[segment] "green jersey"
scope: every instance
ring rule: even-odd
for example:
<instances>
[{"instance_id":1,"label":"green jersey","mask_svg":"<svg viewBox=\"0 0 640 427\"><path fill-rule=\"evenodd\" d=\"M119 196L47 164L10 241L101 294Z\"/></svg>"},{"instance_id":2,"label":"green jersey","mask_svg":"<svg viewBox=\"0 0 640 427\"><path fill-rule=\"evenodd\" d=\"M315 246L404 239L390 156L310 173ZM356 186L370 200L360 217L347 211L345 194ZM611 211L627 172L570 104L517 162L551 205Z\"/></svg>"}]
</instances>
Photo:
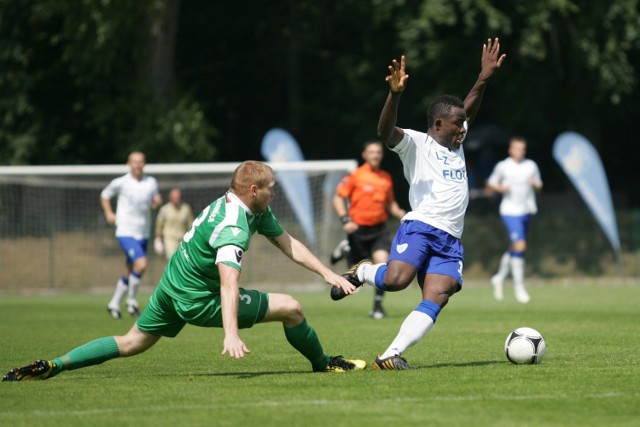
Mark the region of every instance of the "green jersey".
<instances>
[{"instance_id":1,"label":"green jersey","mask_svg":"<svg viewBox=\"0 0 640 427\"><path fill-rule=\"evenodd\" d=\"M264 236L274 238L282 235L285 231L278 222L270 207L263 213L254 214L237 196L229 192L206 207L194 221L190 229L184 236L177 251L170 260L159 283L165 292L178 301L186 303L209 299L220 294L220 278L217 264L221 262L240 271L244 252L248 250L251 237L256 231Z\"/></svg>"}]
</instances>

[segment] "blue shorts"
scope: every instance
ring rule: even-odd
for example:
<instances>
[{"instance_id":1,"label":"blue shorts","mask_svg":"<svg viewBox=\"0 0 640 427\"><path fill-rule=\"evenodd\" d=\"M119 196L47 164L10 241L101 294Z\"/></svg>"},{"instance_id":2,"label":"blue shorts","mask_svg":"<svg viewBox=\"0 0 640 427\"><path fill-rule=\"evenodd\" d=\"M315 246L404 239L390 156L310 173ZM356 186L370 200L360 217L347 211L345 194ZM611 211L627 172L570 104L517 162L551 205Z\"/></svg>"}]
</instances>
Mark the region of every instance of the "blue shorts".
<instances>
[{"instance_id":1,"label":"blue shorts","mask_svg":"<svg viewBox=\"0 0 640 427\"><path fill-rule=\"evenodd\" d=\"M508 233L509 238L512 243L518 241L526 240L529 226L532 214L525 214L527 215L516 216L512 216L502 215L502 220Z\"/></svg>"},{"instance_id":2,"label":"blue shorts","mask_svg":"<svg viewBox=\"0 0 640 427\"><path fill-rule=\"evenodd\" d=\"M147 256L147 249L148 239L137 240L131 237L117 237L120 246L126 256L126 261L128 265L133 264L135 260Z\"/></svg>"},{"instance_id":3,"label":"blue shorts","mask_svg":"<svg viewBox=\"0 0 640 427\"><path fill-rule=\"evenodd\" d=\"M397 260L408 263L417 268L419 284L423 285L423 279L426 274L440 274L454 278L460 286L462 286L464 249L459 239L439 229L420 221L404 221L398 229L391 246L389 261Z\"/></svg>"}]
</instances>

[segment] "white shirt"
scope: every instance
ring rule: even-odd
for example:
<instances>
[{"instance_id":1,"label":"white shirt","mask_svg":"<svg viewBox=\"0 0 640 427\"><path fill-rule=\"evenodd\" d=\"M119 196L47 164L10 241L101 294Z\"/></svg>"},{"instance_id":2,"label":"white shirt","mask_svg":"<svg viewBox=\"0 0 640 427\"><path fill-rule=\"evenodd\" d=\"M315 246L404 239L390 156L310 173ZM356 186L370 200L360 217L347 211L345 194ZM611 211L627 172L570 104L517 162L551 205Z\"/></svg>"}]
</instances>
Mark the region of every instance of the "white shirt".
<instances>
[{"instance_id":1,"label":"white shirt","mask_svg":"<svg viewBox=\"0 0 640 427\"><path fill-rule=\"evenodd\" d=\"M150 176L143 175L140 181L136 180L129 172L127 174L112 180L108 185L101 193L101 197L108 200L117 195L116 218L116 237L132 237L139 240L149 238L151 225L151 206L154 198L159 192L156 179Z\"/></svg>"},{"instance_id":2,"label":"white shirt","mask_svg":"<svg viewBox=\"0 0 640 427\"><path fill-rule=\"evenodd\" d=\"M403 129L405 135L398 145L390 149L398 154L403 164L404 174L410 186L409 193L409 200L412 211L406 214L403 220L418 220L445 231L458 238L462 236L464 225L464 217L469 199L468 183L465 159L462 147L456 150L451 150L440 145L426 133L408 129Z\"/></svg>"},{"instance_id":3,"label":"white shirt","mask_svg":"<svg viewBox=\"0 0 640 427\"><path fill-rule=\"evenodd\" d=\"M502 200L500 206L500 215L517 216L529 214L535 214L537 210L534 187L529 183L532 178L538 183L542 185L540 174L537 164L533 160L525 159L518 163L511 158L507 158L497 163L487 182L491 185L499 185L506 186L510 189L502 195Z\"/></svg>"}]
</instances>

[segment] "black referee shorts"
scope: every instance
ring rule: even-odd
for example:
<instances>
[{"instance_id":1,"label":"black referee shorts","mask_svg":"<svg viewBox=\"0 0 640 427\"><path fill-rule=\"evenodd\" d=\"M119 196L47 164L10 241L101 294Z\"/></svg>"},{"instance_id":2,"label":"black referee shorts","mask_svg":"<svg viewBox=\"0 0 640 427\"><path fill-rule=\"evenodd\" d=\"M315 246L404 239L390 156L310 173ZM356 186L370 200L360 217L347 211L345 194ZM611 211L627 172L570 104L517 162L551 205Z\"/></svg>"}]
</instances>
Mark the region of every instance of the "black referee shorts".
<instances>
[{"instance_id":1,"label":"black referee shorts","mask_svg":"<svg viewBox=\"0 0 640 427\"><path fill-rule=\"evenodd\" d=\"M385 222L374 226L360 226L355 232L348 235L348 239L350 246L350 252L348 256L348 261L350 265L354 264L366 258L372 258L372 253L378 250L384 250L389 252L391 244L391 234Z\"/></svg>"}]
</instances>

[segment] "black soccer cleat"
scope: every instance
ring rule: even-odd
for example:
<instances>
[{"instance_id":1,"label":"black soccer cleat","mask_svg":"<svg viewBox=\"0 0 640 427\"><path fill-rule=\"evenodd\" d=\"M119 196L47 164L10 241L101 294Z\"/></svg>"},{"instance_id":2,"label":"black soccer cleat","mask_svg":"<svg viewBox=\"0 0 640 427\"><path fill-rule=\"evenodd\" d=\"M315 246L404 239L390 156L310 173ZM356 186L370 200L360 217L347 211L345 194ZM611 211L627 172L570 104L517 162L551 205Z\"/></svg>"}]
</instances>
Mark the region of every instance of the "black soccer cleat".
<instances>
[{"instance_id":1,"label":"black soccer cleat","mask_svg":"<svg viewBox=\"0 0 640 427\"><path fill-rule=\"evenodd\" d=\"M338 244L332 252L330 260L331 265L335 265L339 261L343 259L350 251L350 246L348 240L344 239L338 243Z\"/></svg>"},{"instance_id":2,"label":"black soccer cleat","mask_svg":"<svg viewBox=\"0 0 640 427\"><path fill-rule=\"evenodd\" d=\"M110 316L115 319L121 319L122 317L120 310L116 308L107 307L107 310Z\"/></svg>"},{"instance_id":3,"label":"black soccer cleat","mask_svg":"<svg viewBox=\"0 0 640 427\"><path fill-rule=\"evenodd\" d=\"M373 265L372 261L368 259L364 259L350 267L349 270L341 275L357 288L358 288L364 284L358 279L357 272L358 267L365 264ZM343 299L347 296L341 288L336 286L332 286L330 293L331 299L335 301Z\"/></svg>"},{"instance_id":4,"label":"black soccer cleat","mask_svg":"<svg viewBox=\"0 0 640 427\"><path fill-rule=\"evenodd\" d=\"M10 370L2 379L3 382L12 382L36 380L44 380L48 378L52 370L56 365L52 362L45 360L36 360L36 361L28 365Z\"/></svg>"},{"instance_id":5,"label":"black soccer cleat","mask_svg":"<svg viewBox=\"0 0 640 427\"><path fill-rule=\"evenodd\" d=\"M349 360L345 359L340 355L332 357L324 371L325 372L344 372L360 370L364 370L366 367L366 361L357 359Z\"/></svg>"},{"instance_id":6,"label":"black soccer cleat","mask_svg":"<svg viewBox=\"0 0 640 427\"><path fill-rule=\"evenodd\" d=\"M127 312L133 317L138 317L140 316L140 312L138 306L133 304L127 306Z\"/></svg>"},{"instance_id":7,"label":"black soccer cleat","mask_svg":"<svg viewBox=\"0 0 640 427\"><path fill-rule=\"evenodd\" d=\"M398 355L395 355L381 360L378 355L374 361L372 366L373 370L379 371L384 370L412 370L416 368L410 366L405 359Z\"/></svg>"}]
</instances>

